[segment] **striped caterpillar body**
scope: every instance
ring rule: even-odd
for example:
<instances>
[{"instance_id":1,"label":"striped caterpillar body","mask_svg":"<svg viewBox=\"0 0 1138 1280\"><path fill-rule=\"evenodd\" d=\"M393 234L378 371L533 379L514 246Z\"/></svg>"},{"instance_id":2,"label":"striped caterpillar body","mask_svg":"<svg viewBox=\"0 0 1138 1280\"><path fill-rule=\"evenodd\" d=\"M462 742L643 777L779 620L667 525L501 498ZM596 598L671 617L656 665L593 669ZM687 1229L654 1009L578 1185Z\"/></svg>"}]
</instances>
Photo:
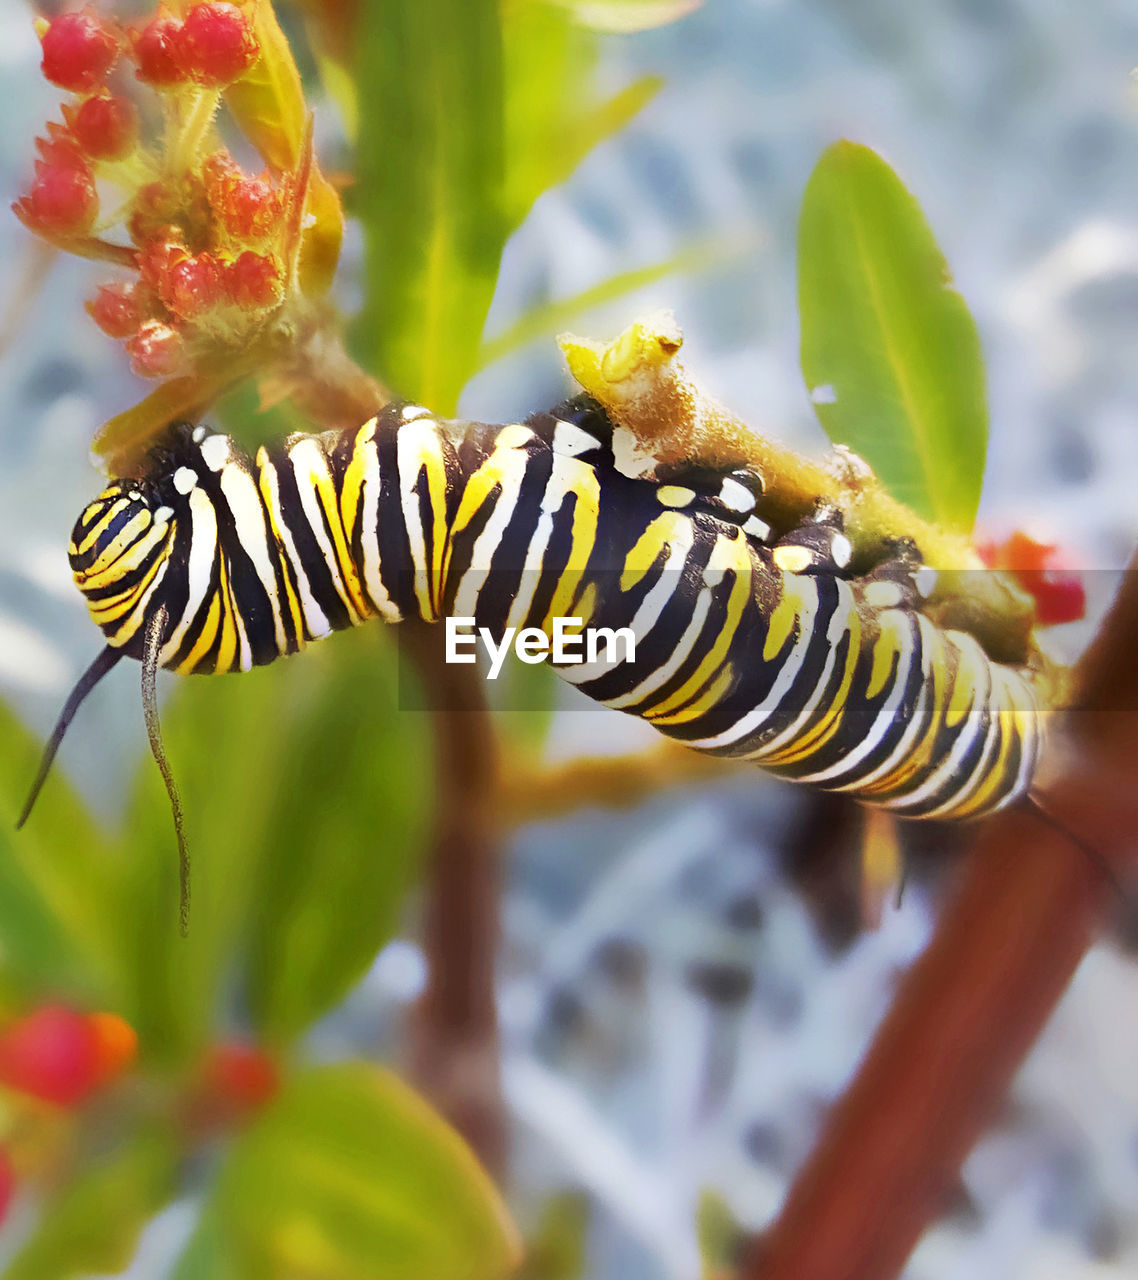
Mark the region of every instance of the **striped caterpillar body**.
<instances>
[{"instance_id":1,"label":"striped caterpillar body","mask_svg":"<svg viewBox=\"0 0 1138 1280\"><path fill-rule=\"evenodd\" d=\"M1028 672L990 660L974 636L937 627L921 610L933 573L900 547L895 560L855 571L839 513L823 511L797 529L773 532L763 518L761 477L696 470L630 479L613 462L613 426L595 401L582 397L519 424L499 426L436 419L417 406L390 406L356 430L291 438L250 458L228 437L180 424L138 477L113 481L78 519L69 549L74 576L112 652L141 658L152 629L157 664L179 673L243 671L299 649L332 631L372 619L471 617L498 637L510 626L551 630L554 617L579 618L585 627L632 628L636 655L557 666L558 673L600 703L640 716L667 735L703 752L747 759L781 776L855 796L908 817L962 818L986 814L1027 792L1042 741L1040 707Z\"/></svg>"}]
</instances>

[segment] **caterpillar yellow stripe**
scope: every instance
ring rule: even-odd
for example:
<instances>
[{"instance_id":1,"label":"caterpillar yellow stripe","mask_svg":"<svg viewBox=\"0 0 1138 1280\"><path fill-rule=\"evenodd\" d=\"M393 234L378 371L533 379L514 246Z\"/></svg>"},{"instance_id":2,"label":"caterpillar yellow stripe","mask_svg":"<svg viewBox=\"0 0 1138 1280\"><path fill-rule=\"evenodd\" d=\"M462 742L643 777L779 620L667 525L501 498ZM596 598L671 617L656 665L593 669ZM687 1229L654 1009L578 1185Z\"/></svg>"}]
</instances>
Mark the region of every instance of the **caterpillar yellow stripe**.
<instances>
[{"instance_id":1,"label":"caterpillar yellow stripe","mask_svg":"<svg viewBox=\"0 0 1138 1280\"><path fill-rule=\"evenodd\" d=\"M498 637L510 626L551 631L555 617L579 617L586 628L631 628L636 646L590 662L554 664L560 674L597 701L641 717L669 736L705 753L749 759L783 777L842 792L909 817L964 818L988 813L1026 793L1039 757L1042 717L1030 672L993 661L971 634L938 628L922 610L932 573L902 548L884 565L854 567L839 513L822 511L798 529L772 531L763 517L762 477L700 471L628 478L614 465L612 425L596 402L583 396L519 424L500 426L436 419L421 407L392 405L356 430L293 437L250 458L228 437L182 424L137 477L114 480L77 520L69 549L73 574L112 650L140 658L149 624L165 609L159 664L178 673L246 670L297 650L332 631L367 621L470 616Z\"/></svg>"}]
</instances>

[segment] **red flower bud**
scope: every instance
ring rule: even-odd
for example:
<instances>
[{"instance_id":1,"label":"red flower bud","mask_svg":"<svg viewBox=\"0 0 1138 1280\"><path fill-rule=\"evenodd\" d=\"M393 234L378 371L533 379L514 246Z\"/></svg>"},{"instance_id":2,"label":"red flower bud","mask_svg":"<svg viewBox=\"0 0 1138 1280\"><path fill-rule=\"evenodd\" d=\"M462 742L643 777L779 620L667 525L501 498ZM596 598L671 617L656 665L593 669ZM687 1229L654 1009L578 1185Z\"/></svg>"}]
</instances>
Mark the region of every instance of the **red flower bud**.
<instances>
[{"instance_id":1,"label":"red flower bud","mask_svg":"<svg viewBox=\"0 0 1138 1280\"><path fill-rule=\"evenodd\" d=\"M137 110L127 99L115 96L97 96L86 99L74 112L64 109L75 138L87 155L95 159L112 160L121 158L130 150L138 137L139 125Z\"/></svg>"},{"instance_id":2,"label":"red flower bud","mask_svg":"<svg viewBox=\"0 0 1138 1280\"><path fill-rule=\"evenodd\" d=\"M142 316L134 285L100 285L96 297L86 303L87 310L100 329L109 336L116 339L125 339L137 330L142 320Z\"/></svg>"},{"instance_id":3,"label":"red flower bud","mask_svg":"<svg viewBox=\"0 0 1138 1280\"><path fill-rule=\"evenodd\" d=\"M178 48L179 57L184 71L202 83L216 87L227 85L239 77L251 67L259 55L259 47L248 19L236 5L222 2L212 2L193 5L186 14Z\"/></svg>"},{"instance_id":4,"label":"red flower bud","mask_svg":"<svg viewBox=\"0 0 1138 1280\"><path fill-rule=\"evenodd\" d=\"M280 271L272 259L247 250L227 266L225 274L225 287L230 300L237 306L245 310L258 310L277 306L283 295L283 284Z\"/></svg>"},{"instance_id":5,"label":"red flower bud","mask_svg":"<svg viewBox=\"0 0 1138 1280\"><path fill-rule=\"evenodd\" d=\"M147 320L133 337L127 340L127 354L131 359L131 367L140 378L166 378L181 371L186 363L186 350L180 332L159 320Z\"/></svg>"},{"instance_id":6,"label":"red flower bud","mask_svg":"<svg viewBox=\"0 0 1138 1280\"><path fill-rule=\"evenodd\" d=\"M262 1106L274 1096L280 1085L280 1074L277 1065L269 1055L259 1048L235 1042L222 1042L212 1047L203 1065L202 1076L203 1091L236 1106L237 1111L248 1111Z\"/></svg>"},{"instance_id":7,"label":"red flower bud","mask_svg":"<svg viewBox=\"0 0 1138 1280\"><path fill-rule=\"evenodd\" d=\"M171 263L158 279L157 291L161 300L172 313L186 319L192 319L216 306L222 299L222 274L219 265L211 255L203 254L196 257L186 257Z\"/></svg>"},{"instance_id":8,"label":"red flower bud","mask_svg":"<svg viewBox=\"0 0 1138 1280\"><path fill-rule=\"evenodd\" d=\"M175 329L159 321L152 320L144 323L126 345L133 371L140 377L153 378L167 377L181 371L185 364L185 353L182 337Z\"/></svg>"},{"instance_id":9,"label":"red flower bud","mask_svg":"<svg viewBox=\"0 0 1138 1280\"><path fill-rule=\"evenodd\" d=\"M238 177L221 184L221 190L211 190L211 197L229 235L238 240L249 242L266 239L274 233L280 220L282 209L279 195L265 178Z\"/></svg>"},{"instance_id":10,"label":"red flower bud","mask_svg":"<svg viewBox=\"0 0 1138 1280\"><path fill-rule=\"evenodd\" d=\"M10 1158L5 1149L0 1148L0 1225L6 1219L16 1188L16 1174Z\"/></svg>"},{"instance_id":11,"label":"red flower bud","mask_svg":"<svg viewBox=\"0 0 1138 1280\"><path fill-rule=\"evenodd\" d=\"M1068 563L1064 555L1056 545L1038 541L1022 531L1018 530L1002 543L987 542L977 546L978 553L988 566L1010 572L1021 587L1033 597L1036 607L1036 623L1040 626L1051 626L1078 620L1086 615L1086 598L1082 575Z\"/></svg>"},{"instance_id":12,"label":"red flower bud","mask_svg":"<svg viewBox=\"0 0 1138 1280\"><path fill-rule=\"evenodd\" d=\"M118 54L118 42L93 8L88 6L80 12L65 13L52 20L42 32L42 70L45 77L55 85L76 93L90 92L104 81Z\"/></svg>"},{"instance_id":13,"label":"red flower bud","mask_svg":"<svg viewBox=\"0 0 1138 1280\"><path fill-rule=\"evenodd\" d=\"M89 172L88 159L79 142L67 128L55 122L48 122L46 129L48 138L35 138L35 146L39 157L45 164L76 169L82 172ZM64 106L64 114L68 113L69 108Z\"/></svg>"},{"instance_id":14,"label":"red flower bud","mask_svg":"<svg viewBox=\"0 0 1138 1280\"><path fill-rule=\"evenodd\" d=\"M96 1035L84 1016L63 1006L45 1006L9 1026L0 1036L0 1082L8 1087L61 1106L72 1106L84 1100L98 1084L98 1055Z\"/></svg>"},{"instance_id":15,"label":"red flower bud","mask_svg":"<svg viewBox=\"0 0 1138 1280\"><path fill-rule=\"evenodd\" d=\"M136 76L140 81L160 88L184 83L188 77L179 60L180 44L183 24L163 7L159 8L158 15L145 28L133 35L133 53L138 66Z\"/></svg>"},{"instance_id":16,"label":"red flower bud","mask_svg":"<svg viewBox=\"0 0 1138 1280\"><path fill-rule=\"evenodd\" d=\"M171 238L154 241L143 248L137 255L140 277L144 285L154 292L158 292L162 283L174 265L190 256L188 249L182 241L176 237L177 229L171 227Z\"/></svg>"},{"instance_id":17,"label":"red flower bud","mask_svg":"<svg viewBox=\"0 0 1138 1280\"><path fill-rule=\"evenodd\" d=\"M120 1075L132 1065L137 1055L138 1037L133 1027L118 1015L104 1012L96 1012L88 1015L87 1020L95 1036L98 1080L100 1084L107 1083Z\"/></svg>"},{"instance_id":18,"label":"red flower bud","mask_svg":"<svg viewBox=\"0 0 1138 1280\"><path fill-rule=\"evenodd\" d=\"M51 236L78 236L90 231L98 212L98 200L92 177L87 170L69 165L39 162L37 166L37 175L30 193L15 203L13 209L29 229Z\"/></svg>"}]
</instances>

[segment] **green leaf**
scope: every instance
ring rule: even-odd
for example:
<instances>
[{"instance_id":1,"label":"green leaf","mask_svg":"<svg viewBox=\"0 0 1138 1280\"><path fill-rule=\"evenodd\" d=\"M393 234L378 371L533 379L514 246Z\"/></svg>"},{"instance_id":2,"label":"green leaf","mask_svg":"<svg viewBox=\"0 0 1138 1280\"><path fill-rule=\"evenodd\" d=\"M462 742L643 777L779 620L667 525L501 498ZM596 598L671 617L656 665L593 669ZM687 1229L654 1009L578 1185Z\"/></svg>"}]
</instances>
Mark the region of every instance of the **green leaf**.
<instances>
[{"instance_id":1,"label":"green leaf","mask_svg":"<svg viewBox=\"0 0 1138 1280\"><path fill-rule=\"evenodd\" d=\"M14 830L43 749L4 705L0 703L0 971L30 996L65 991L73 997L107 1008L117 1006L120 932L118 869L112 843L103 834L57 764L24 828Z\"/></svg>"},{"instance_id":2,"label":"green leaf","mask_svg":"<svg viewBox=\"0 0 1138 1280\"><path fill-rule=\"evenodd\" d=\"M60 1280L92 1273L117 1273L130 1264L140 1232L150 1217L168 1201L174 1190L178 1148L168 1128L163 1131L155 1127L135 1135L110 1155L103 1157L69 1182L61 1193L47 1204L35 1230L3 1271L3 1280Z\"/></svg>"},{"instance_id":3,"label":"green leaf","mask_svg":"<svg viewBox=\"0 0 1138 1280\"><path fill-rule=\"evenodd\" d=\"M356 69L359 113L358 181L351 194L364 233L368 300L356 336L362 359L401 395L416 399L445 414L454 411L461 388L476 368L480 341L508 229L502 207L503 154L502 55L498 0L375 0L359 25Z\"/></svg>"},{"instance_id":4,"label":"green leaf","mask_svg":"<svg viewBox=\"0 0 1138 1280\"><path fill-rule=\"evenodd\" d=\"M525 1261L517 1280L577 1280L586 1274L588 1232L590 1217L590 1200L583 1192L567 1191L551 1197L543 1207L536 1229L527 1239Z\"/></svg>"},{"instance_id":5,"label":"green leaf","mask_svg":"<svg viewBox=\"0 0 1138 1280\"><path fill-rule=\"evenodd\" d=\"M243 1266L232 1256L227 1238L215 1212L207 1210L200 1219L198 1225L175 1266L170 1280L273 1280L273 1267L262 1259L258 1264L247 1258Z\"/></svg>"},{"instance_id":6,"label":"green leaf","mask_svg":"<svg viewBox=\"0 0 1138 1280\"><path fill-rule=\"evenodd\" d=\"M283 725L277 712L275 752L279 759L270 818L260 834L264 861L254 912L248 924L250 956L249 1001L255 1022L264 1035L279 1042L299 1034L347 993L394 931L424 843L430 798L431 756L428 716L399 710L396 644L376 625L334 639L305 656L303 667L283 693L290 711Z\"/></svg>"},{"instance_id":7,"label":"green leaf","mask_svg":"<svg viewBox=\"0 0 1138 1280\"><path fill-rule=\"evenodd\" d=\"M356 1062L316 1068L294 1077L235 1147L219 1179L207 1213L214 1215L229 1258L238 1260L240 1275L284 1280L299 1275L328 1280L503 1280L517 1260L517 1236L493 1185L459 1137L424 1101L389 1072Z\"/></svg>"},{"instance_id":8,"label":"green leaf","mask_svg":"<svg viewBox=\"0 0 1138 1280\"><path fill-rule=\"evenodd\" d=\"M595 145L617 132L655 96L663 83L658 77L646 77L631 84L603 103L592 103L590 90L596 58L597 38L574 22L571 14L553 4L527 3L507 6L504 13L506 177L504 203L511 228L518 227L539 195L567 178ZM574 92L566 94L565 85L574 85Z\"/></svg>"},{"instance_id":9,"label":"green leaf","mask_svg":"<svg viewBox=\"0 0 1138 1280\"><path fill-rule=\"evenodd\" d=\"M961 295L952 287L948 267L917 202L886 163L870 149L844 140L826 150L807 185L801 213L798 254L802 368L823 426L833 442L849 446L871 465L892 493L927 518L967 533L972 528L982 485L987 435L984 370L977 328Z\"/></svg>"},{"instance_id":10,"label":"green leaf","mask_svg":"<svg viewBox=\"0 0 1138 1280\"><path fill-rule=\"evenodd\" d=\"M547 337L578 321L584 313L610 303L672 274L700 271L728 256L732 249L719 242L694 245L665 260L616 275L571 297L554 301L531 309L505 330L483 344L479 364L486 366L538 338Z\"/></svg>"}]
</instances>

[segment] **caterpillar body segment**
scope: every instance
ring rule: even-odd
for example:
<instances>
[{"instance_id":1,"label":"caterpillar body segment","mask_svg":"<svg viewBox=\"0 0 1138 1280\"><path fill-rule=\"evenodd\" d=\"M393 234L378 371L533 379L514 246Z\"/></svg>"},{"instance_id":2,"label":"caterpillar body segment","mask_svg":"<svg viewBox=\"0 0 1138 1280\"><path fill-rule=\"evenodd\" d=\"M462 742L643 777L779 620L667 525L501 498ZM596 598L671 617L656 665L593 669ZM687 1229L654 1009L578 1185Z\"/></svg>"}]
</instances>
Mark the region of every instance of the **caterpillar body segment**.
<instances>
[{"instance_id":1,"label":"caterpillar body segment","mask_svg":"<svg viewBox=\"0 0 1138 1280\"><path fill-rule=\"evenodd\" d=\"M748 759L782 776L854 796L909 817L963 818L990 812L1027 791L1040 749L1041 715L1029 672L992 661L971 634L939 628L920 610L930 571L905 556L856 573L838 512L823 511L797 529L773 530L763 517L761 476L690 469L631 479L615 467L612 425L595 401L581 397L524 423L501 426L436 420L418 406L391 406L356 430L290 439L250 458L228 438L199 427L178 426L142 476L112 482L75 524L70 551L74 576L111 648L141 658L149 619L167 610L158 663L180 673L246 670L367 619L470 617L499 637L509 627L536 627L551 635L554 618L578 618L584 628L632 629L636 650L555 667L561 675L597 701L641 717L671 737L708 753Z\"/></svg>"}]
</instances>

